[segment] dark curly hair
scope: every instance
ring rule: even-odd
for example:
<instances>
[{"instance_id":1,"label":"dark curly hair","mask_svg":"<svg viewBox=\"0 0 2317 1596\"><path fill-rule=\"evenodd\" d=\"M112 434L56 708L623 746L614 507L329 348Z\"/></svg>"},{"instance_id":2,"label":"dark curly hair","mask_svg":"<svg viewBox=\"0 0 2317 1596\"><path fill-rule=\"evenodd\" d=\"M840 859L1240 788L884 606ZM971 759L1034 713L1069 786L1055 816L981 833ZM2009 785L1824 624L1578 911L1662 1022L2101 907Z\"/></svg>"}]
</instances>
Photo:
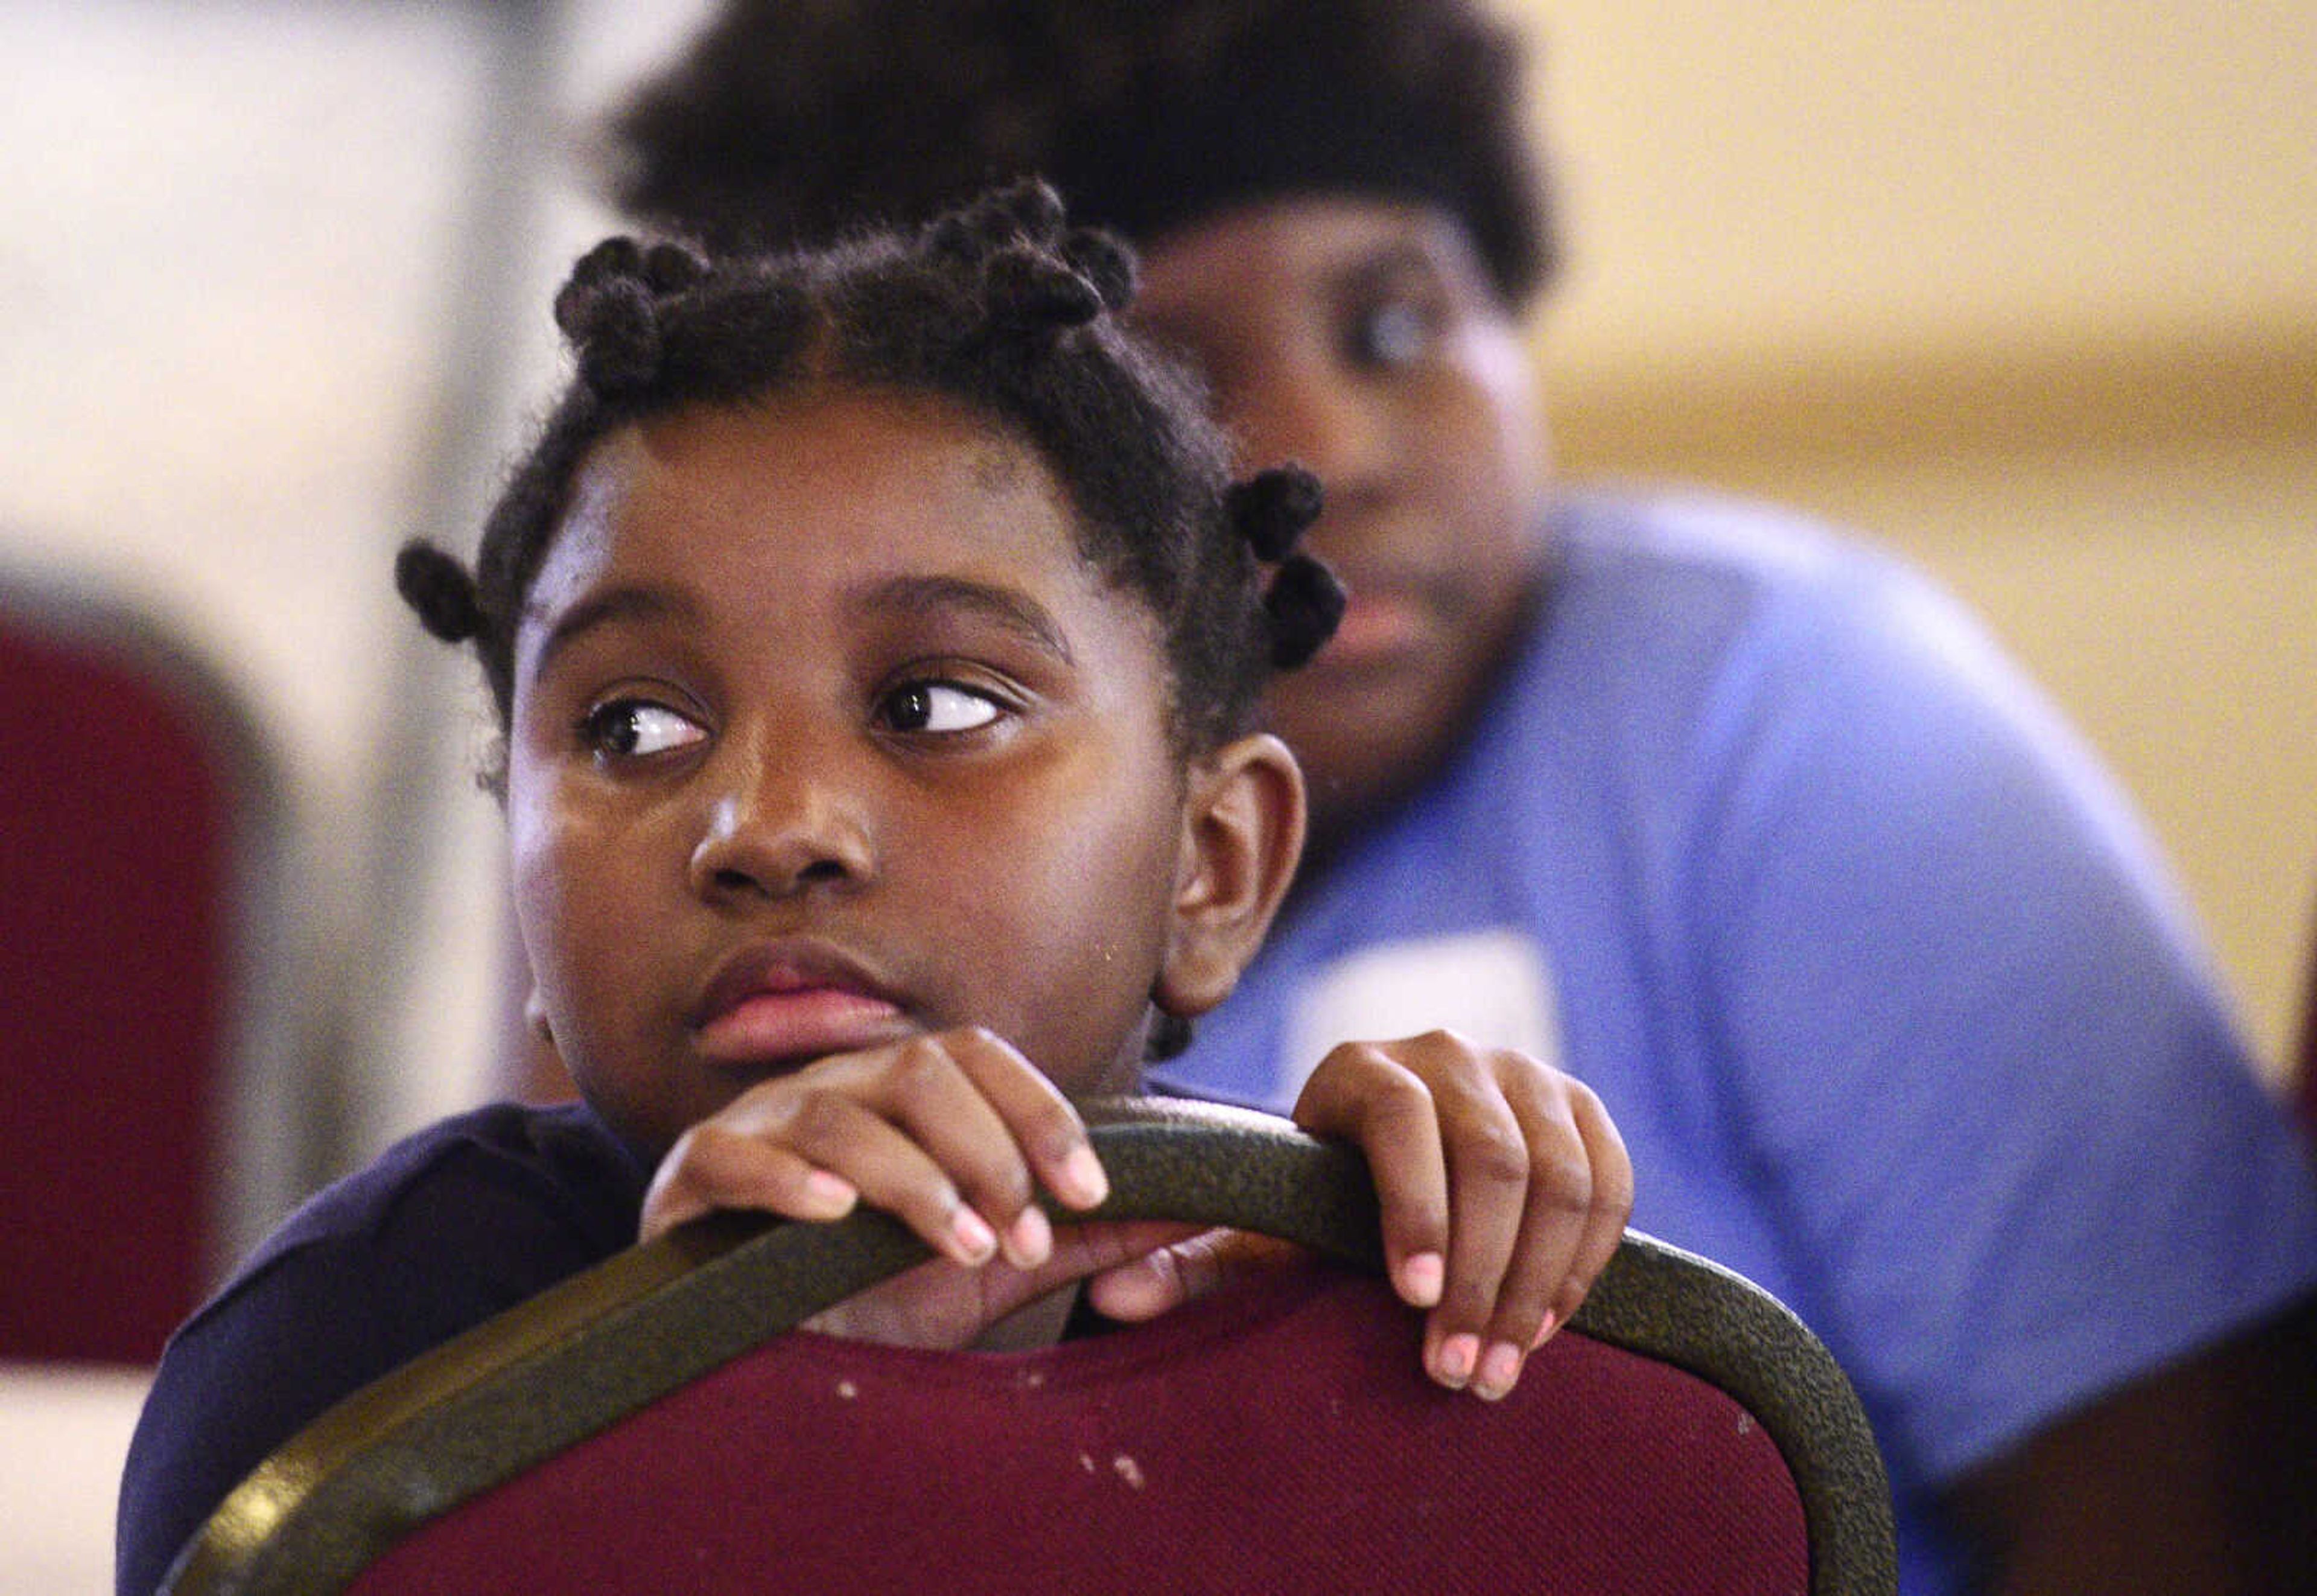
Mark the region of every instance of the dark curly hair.
<instances>
[{"instance_id":1,"label":"dark curly hair","mask_svg":"<svg viewBox=\"0 0 2317 1596\"><path fill-rule=\"evenodd\" d=\"M435 636L476 646L503 730L512 712L514 639L527 591L568 512L575 478L595 446L619 427L700 404L732 405L828 388L944 396L1034 450L1071 499L1083 557L1158 617L1170 670L1170 732L1181 756L1210 749L1246 728L1268 673L1302 663L1332 633L1345 598L1332 574L1293 545L1320 507L1317 483L1292 466L1231 484L1227 445L1185 376L1121 328L1115 318L1134 292L1132 254L1110 234L1069 227L1052 189L1030 182L992 193L916 231L864 230L833 247L774 255L705 256L686 244L611 238L581 258L555 300L555 318L577 353L577 372L487 521L474 569L424 541L405 547L395 567L398 590Z\"/></svg>"},{"instance_id":2,"label":"dark curly hair","mask_svg":"<svg viewBox=\"0 0 2317 1596\"><path fill-rule=\"evenodd\" d=\"M1557 254L1543 175L1522 123L1522 56L1516 35L1471 0L730 0L671 70L639 90L604 129L607 188L628 213L720 241L785 244L828 238L862 214L915 222L994 183L1037 174L1053 182L1079 218L1142 241L1236 203L1319 192L1380 194L1436 202L1463 220L1506 302L1516 308L1550 279Z\"/></svg>"}]
</instances>

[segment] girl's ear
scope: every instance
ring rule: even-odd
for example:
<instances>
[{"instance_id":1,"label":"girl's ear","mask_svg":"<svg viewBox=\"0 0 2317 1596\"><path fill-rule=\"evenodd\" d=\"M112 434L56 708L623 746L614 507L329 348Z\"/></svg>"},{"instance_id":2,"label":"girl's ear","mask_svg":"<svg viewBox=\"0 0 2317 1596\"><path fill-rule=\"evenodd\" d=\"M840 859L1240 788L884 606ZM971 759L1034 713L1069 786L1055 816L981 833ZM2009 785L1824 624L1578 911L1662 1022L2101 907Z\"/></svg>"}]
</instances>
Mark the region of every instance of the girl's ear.
<instances>
[{"instance_id":1,"label":"girl's ear","mask_svg":"<svg viewBox=\"0 0 2317 1596\"><path fill-rule=\"evenodd\" d=\"M1163 1011L1186 1019L1203 1014L1228 996L1258 948L1290 884L1302 850L1306 823L1306 796L1300 768L1285 745L1274 735L1259 734L1240 739L1194 764L1188 777L1170 940L1152 997Z\"/></svg>"}]
</instances>

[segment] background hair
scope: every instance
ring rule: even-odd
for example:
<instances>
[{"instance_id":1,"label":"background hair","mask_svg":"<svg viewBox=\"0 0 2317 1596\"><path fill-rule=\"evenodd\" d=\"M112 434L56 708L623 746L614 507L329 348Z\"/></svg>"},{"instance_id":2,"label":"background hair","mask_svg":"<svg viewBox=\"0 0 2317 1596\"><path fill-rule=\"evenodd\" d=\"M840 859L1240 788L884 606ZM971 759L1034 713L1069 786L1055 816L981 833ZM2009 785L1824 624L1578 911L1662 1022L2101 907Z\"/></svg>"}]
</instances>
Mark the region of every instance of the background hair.
<instances>
[{"instance_id":1,"label":"background hair","mask_svg":"<svg viewBox=\"0 0 2317 1596\"><path fill-rule=\"evenodd\" d=\"M576 476L596 444L619 427L700 404L738 404L828 388L942 395L1033 450L1069 498L1083 557L1159 619L1169 671L1169 731L1184 755L1212 747L1245 728L1267 675L1306 659L1332 633L1344 597L1331 573L1293 545L1320 508L1317 483L1292 467L1231 485L1228 447L1185 377L1116 324L1135 284L1132 254L1109 234L1069 227L1053 191L1033 182L992 193L916 231L868 230L824 249L711 257L683 245L610 238L580 259L555 301L555 316L576 354L576 374L488 519L474 569L425 542L406 546L397 562L397 587L433 633L476 646L503 728L512 713L514 639L527 591L568 511Z\"/></svg>"},{"instance_id":2,"label":"background hair","mask_svg":"<svg viewBox=\"0 0 2317 1596\"><path fill-rule=\"evenodd\" d=\"M861 214L916 222L996 182L1038 174L1056 184L1078 218L1143 241L1234 203L1320 191L1414 198L1440 204L1462 219L1507 304L1517 306L1549 279L1557 256L1543 178L1522 123L1522 62L1516 37L1469 0L733 0L670 72L641 89L607 129L607 187L629 213L722 242L787 244L830 238Z\"/></svg>"}]
</instances>

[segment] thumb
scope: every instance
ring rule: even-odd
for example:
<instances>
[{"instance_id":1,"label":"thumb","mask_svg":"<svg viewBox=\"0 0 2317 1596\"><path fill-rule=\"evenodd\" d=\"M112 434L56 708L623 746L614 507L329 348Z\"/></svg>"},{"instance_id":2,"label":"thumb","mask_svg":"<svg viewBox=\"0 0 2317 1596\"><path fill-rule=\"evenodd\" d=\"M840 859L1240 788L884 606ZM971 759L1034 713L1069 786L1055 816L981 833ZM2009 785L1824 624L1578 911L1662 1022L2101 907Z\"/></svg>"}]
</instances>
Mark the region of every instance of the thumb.
<instances>
[{"instance_id":1,"label":"thumb","mask_svg":"<svg viewBox=\"0 0 2317 1596\"><path fill-rule=\"evenodd\" d=\"M1110 1319L1131 1323L1147 1321L1234 1282L1275 1267L1296 1251L1291 1243L1248 1233L1215 1228L1155 1250L1091 1277L1087 1285L1087 1298L1096 1310Z\"/></svg>"}]
</instances>

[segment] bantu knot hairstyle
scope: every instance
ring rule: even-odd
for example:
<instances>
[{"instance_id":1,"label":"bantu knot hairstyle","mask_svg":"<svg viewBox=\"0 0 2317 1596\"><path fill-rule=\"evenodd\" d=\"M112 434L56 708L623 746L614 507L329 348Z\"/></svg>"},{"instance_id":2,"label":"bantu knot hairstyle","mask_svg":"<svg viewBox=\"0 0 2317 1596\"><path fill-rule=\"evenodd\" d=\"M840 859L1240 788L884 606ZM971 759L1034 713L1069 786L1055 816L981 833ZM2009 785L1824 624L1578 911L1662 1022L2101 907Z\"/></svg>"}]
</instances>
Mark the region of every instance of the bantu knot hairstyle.
<instances>
[{"instance_id":1,"label":"bantu knot hairstyle","mask_svg":"<svg viewBox=\"0 0 2317 1596\"><path fill-rule=\"evenodd\" d=\"M1304 662L1332 633L1345 600L1332 574L1294 545L1320 509L1318 483L1303 471L1282 467L1232 487L1227 445L1185 376L1119 326L1135 279L1132 252L1112 235L1072 227L1051 188L1033 181L992 193L917 229L865 231L824 249L711 256L682 245L612 238L584 256L555 300L555 317L575 353L575 375L487 521L474 569L424 542L404 548L396 565L397 587L434 636L476 646L504 728L513 707L514 638L527 592L568 509L576 478L596 445L621 427L699 404L730 405L826 390L875 390L944 397L1037 453L1072 502L1082 555L1122 591L1139 596L1159 620L1171 673L1171 731L1186 758L1244 731L1268 673Z\"/></svg>"},{"instance_id":2,"label":"bantu knot hairstyle","mask_svg":"<svg viewBox=\"0 0 2317 1596\"><path fill-rule=\"evenodd\" d=\"M1294 551L1297 541L1320 515L1323 500L1318 479L1298 466L1268 469L1230 490L1229 513L1257 559L1280 566L1263 599L1269 624L1271 663L1278 669L1291 669L1306 662L1332 636L1346 605L1346 592L1330 569L1308 554Z\"/></svg>"},{"instance_id":3,"label":"bantu knot hairstyle","mask_svg":"<svg viewBox=\"0 0 2317 1596\"><path fill-rule=\"evenodd\" d=\"M707 272L705 260L680 244L661 243L647 247L625 237L604 240L578 261L554 303L557 325L579 352L581 379L602 395L648 388L657 373L662 353L659 337L659 304L693 286Z\"/></svg>"},{"instance_id":4,"label":"bantu knot hairstyle","mask_svg":"<svg viewBox=\"0 0 2317 1596\"><path fill-rule=\"evenodd\" d=\"M1523 125L1523 58L1516 36L1474 0L729 0L686 57L636 94L605 130L606 186L630 215L723 242L792 244L835 237L862 211L920 221L999 178L1040 174L1056 183L1078 216L1141 242L1241 202L1315 193L1364 194L1436 202L1462 220L1508 306L1518 306L1550 279L1557 254L1543 177Z\"/></svg>"},{"instance_id":5,"label":"bantu knot hairstyle","mask_svg":"<svg viewBox=\"0 0 2317 1596\"><path fill-rule=\"evenodd\" d=\"M472 576L454 558L430 544L416 541L400 550L395 564L396 588L430 633L448 643L464 643L478 639L488 625Z\"/></svg>"}]
</instances>

